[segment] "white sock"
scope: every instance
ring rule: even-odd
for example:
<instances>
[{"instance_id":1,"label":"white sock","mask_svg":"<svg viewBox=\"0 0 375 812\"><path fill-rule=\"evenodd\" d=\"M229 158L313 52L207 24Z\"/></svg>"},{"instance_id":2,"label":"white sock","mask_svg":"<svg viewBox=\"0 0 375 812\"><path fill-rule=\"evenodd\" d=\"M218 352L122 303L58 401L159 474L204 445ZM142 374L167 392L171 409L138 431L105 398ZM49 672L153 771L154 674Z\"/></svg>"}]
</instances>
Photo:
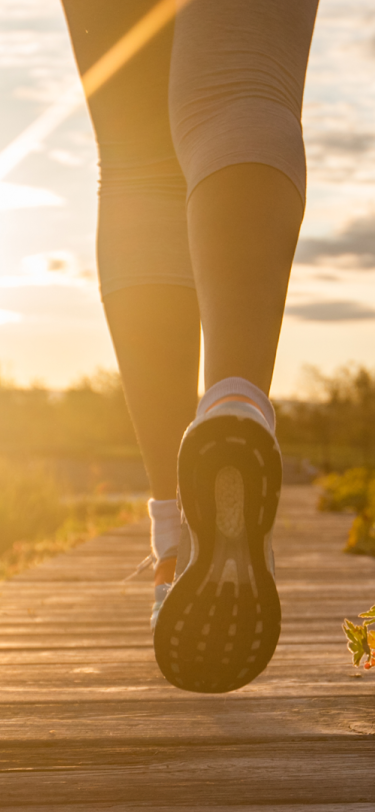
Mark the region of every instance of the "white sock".
<instances>
[{"instance_id":1,"label":"white sock","mask_svg":"<svg viewBox=\"0 0 375 812\"><path fill-rule=\"evenodd\" d=\"M160 500L150 499L148 502L148 510L151 521L151 546L157 563L163 560L177 556L177 551L180 538L181 524L181 515L177 505L176 500Z\"/></svg>"},{"instance_id":2,"label":"white sock","mask_svg":"<svg viewBox=\"0 0 375 812\"><path fill-rule=\"evenodd\" d=\"M233 395L246 397L253 401L259 408L266 420L273 433L275 429L275 413L271 402L265 393L251 382L239 377L231 377L222 380L210 387L203 396L199 404L197 411L197 416L202 415L220 400Z\"/></svg>"}]
</instances>

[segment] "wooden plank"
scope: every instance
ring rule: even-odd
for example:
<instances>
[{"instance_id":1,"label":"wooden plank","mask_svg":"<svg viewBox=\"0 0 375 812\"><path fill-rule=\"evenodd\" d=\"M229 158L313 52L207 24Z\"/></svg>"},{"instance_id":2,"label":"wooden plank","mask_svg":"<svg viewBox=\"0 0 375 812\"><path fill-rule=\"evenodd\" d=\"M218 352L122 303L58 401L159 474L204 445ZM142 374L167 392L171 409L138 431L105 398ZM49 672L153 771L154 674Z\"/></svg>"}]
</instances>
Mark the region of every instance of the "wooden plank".
<instances>
[{"instance_id":1,"label":"wooden plank","mask_svg":"<svg viewBox=\"0 0 375 812\"><path fill-rule=\"evenodd\" d=\"M145 646L132 647L127 645L113 648L91 648L84 651L64 648L46 649L21 649L6 651L0 651L0 665L15 664L31 665L49 663L55 664L74 663L116 663L139 662L155 662L152 644ZM294 668L303 662L315 664L320 662L324 663L325 673L327 674L327 661L331 669L333 663L341 664L349 667L348 653L341 643L322 644L309 642L309 646L301 646L279 643L274 656L265 673L267 674L269 669L278 668L281 662L291 661ZM371 679L371 674L366 674L350 668L350 672L354 674L360 673L367 679Z\"/></svg>"},{"instance_id":2,"label":"wooden plank","mask_svg":"<svg viewBox=\"0 0 375 812\"><path fill-rule=\"evenodd\" d=\"M149 809L259 810L271 812L346 812L367 812L373 808L373 760L375 729L374 674L352 670L341 626L344 615L353 618L373 601L375 561L341 554L352 517L315 513L316 493L310 488L285 488L275 534L277 574L283 610L283 631L274 657L263 676L234 694L213 697L174 690L161 676L155 664L148 621L152 595L152 571L125 585L119 582L148 552L148 521L99 537L20 575L0 587L0 809L79 811Z\"/></svg>"},{"instance_id":3,"label":"wooden plank","mask_svg":"<svg viewBox=\"0 0 375 812\"><path fill-rule=\"evenodd\" d=\"M142 662L136 659L123 663L80 662L67 665L55 664L29 665L27 669L23 665L2 665L0 671L0 693L2 701L24 703L40 701L73 701L79 698L92 700L103 699L103 694L109 690L112 696L121 698L141 686L148 699L167 696L175 697L175 690L163 680L152 657ZM370 675L354 671L344 660L331 668L328 676L323 662L319 667L311 660L302 665L292 661L285 663L278 658L262 676L243 690L246 694L271 697L294 696L350 696L354 698L363 695L374 696L374 682Z\"/></svg>"},{"instance_id":4,"label":"wooden plank","mask_svg":"<svg viewBox=\"0 0 375 812\"><path fill-rule=\"evenodd\" d=\"M146 760L144 748L117 751L112 743L108 758L103 746L98 745L99 770L94 766L86 766L79 747L75 754L81 765L79 770L63 768L28 771L17 770L16 775L2 774L2 805L24 805L28 800L42 797L44 806L55 803L84 803L87 809L94 803L163 804L166 797L178 799L181 804L221 806L246 805L260 798L262 804L309 804L311 800L321 804L373 803L373 746L368 742L357 741L354 746L348 743L330 742L288 743L236 747L220 744L215 747L177 747L149 749ZM353 769L358 781L353 786Z\"/></svg>"},{"instance_id":5,"label":"wooden plank","mask_svg":"<svg viewBox=\"0 0 375 812\"><path fill-rule=\"evenodd\" d=\"M139 562L142 555L141 553L129 562L123 561L121 567L121 557L118 562L103 558L98 560L85 562L77 558L63 557L61 564L58 568L50 562L42 564L38 567L28 570L17 578L17 584L28 583L36 583L67 580L71 583L80 582L86 583L95 582L111 582L117 584L131 572ZM355 558L351 556L348 563L338 560L335 566L331 563L314 566L305 560L296 561L292 567L291 561L284 561L276 558L276 571L282 582L292 579L315 581L326 583L330 578L334 583L338 576L349 585L352 581L353 561L356 560L356 572L363 577L365 582L370 585L375 571L375 561L371 559L365 563L362 557ZM306 580L306 570L308 570L309 576ZM152 580L151 571L148 580Z\"/></svg>"},{"instance_id":6,"label":"wooden plank","mask_svg":"<svg viewBox=\"0 0 375 812\"><path fill-rule=\"evenodd\" d=\"M156 806L152 802L127 804L119 803L90 804L90 812L138 812L146 809L155 812L170 812L170 810L180 809L184 812L374 812L374 805L365 803L355 803L325 804L302 804L262 805L245 804L246 806L229 805L201 806L199 802L193 806L178 803L180 799L178 796L175 800L171 799L170 803ZM83 812L82 804L57 805L53 803L48 806L49 812ZM31 804L26 806L0 807L5 812L25 812L26 808L30 812L46 812L45 806Z\"/></svg>"},{"instance_id":7,"label":"wooden plank","mask_svg":"<svg viewBox=\"0 0 375 812\"><path fill-rule=\"evenodd\" d=\"M46 621L79 619L84 616L95 619L117 618L118 623L123 618L128 616L130 612L136 613L137 621L149 607L154 597L150 587L146 593L137 596L131 595L123 596L119 593L105 596L104 600L100 595L94 600L95 595L86 595L81 593L79 599L66 595L59 598L56 595L53 601L36 595L20 595L18 601L13 600L1 601L0 620L0 628L13 623L17 623L21 620L34 625ZM346 601L344 597L339 596L315 605L311 604L310 596L296 596L295 603L290 595L282 595L281 599L283 610L283 618L299 618L303 611L306 617L313 619L319 616L330 620L330 615L343 617L343 613L355 614L358 609L360 598Z\"/></svg>"},{"instance_id":8,"label":"wooden plank","mask_svg":"<svg viewBox=\"0 0 375 812\"><path fill-rule=\"evenodd\" d=\"M108 619L105 623L87 619L83 622L67 622L47 621L36 623L31 621L15 624L3 624L0 633L0 644L5 646L10 642L35 641L39 639L47 645L50 637L72 638L89 637L108 638L126 634L132 635L139 634L147 638L150 645L152 640L149 625L150 606L149 611L144 618L134 619L129 615L120 620L116 619L112 621ZM292 637L296 641L302 638L305 642L307 635L313 635L317 642L323 634L326 639L341 641L344 646L345 639L341 627L342 618L338 619L333 618L323 624L321 618L297 618L284 620L281 640Z\"/></svg>"},{"instance_id":9,"label":"wooden plank","mask_svg":"<svg viewBox=\"0 0 375 812\"><path fill-rule=\"evenodd\" d=\"M351 738L357 736L373 736L375 732L375 698L360 695L298 697L295 692L281 698L276 696L266 697L257 694L250 685L232 695L213 697L197 694L194 698L178 689L171 693L169 688L154 699L148 699L144 684L139 683L123 697L118 697L114 689L103 693L100 699L77 695L77 701L51 701L46 695L44 703L42 692L37 702L5 702L1 704L1 741L49 741L52 729L54 737L71 741L116 737L133 744L147 743L147 747L158 743L202 742L206 743L266 741L270 743L291 739L314 739Z\"/></svg>"},{"instance_id":10,"label":"wooden plank","mask_svg":"<svg viewBox=\"0 0 375 812\"><path fill-rule=\"evenodd\" d=\"M146 684L139 686L139 678L132 682L125 679L121 685L82 686L66 687L40 685L36 687L10 686L2 689L2 696L3 702L16 703L20 706L33 702L45 703L59 701L63 703L87 701L94 702L99 701L108 696L112 699L122 700L142 696L142 700L152 700L157 701L162 697L157 679L147 678ZM373 697L374 691L373 685L362 683L357 686L353 684L333 680L317 682L294 682L290 680L275 680L273 684L264 684L254 687L240 689L243 693L264 698L273 698L277 697L279 701L284 699L293 697L314 699L319 697L344 698ZM374 718L372 713L364 726L363 717L358 722L358 729L375 734ZM167 687L162 694L163 701L168 695L172 700L175 696L172 687ZM183 698L182 702L189 701Z\"/></svg>"},{"instance_id":11,"label":"wooden plank","mask_svg":"<svg viewBox=\"0 0 375 812\"><path fill-rule=\"evenodd\" d=\"M119 581L105 582L80 582L79 586L57 581L44 581L22 585L22 589L10 582L3 586L0 595L0 604L1 608L17 600L17 596L51 603L55 604L61 601L70 602L75 600L78 606L80 601L95 598L100 601L110 598L130 597L134 595L152 596L152 586L150 581L146 582L140 581L123 584ZM282 599L285 595L291 600L295 594L296 599L308 599L308 595L324 600L329 600L336 597L341 598L347 597L352 600L369 599L374 596L373 580L355 582L356 571L353 566L352 573L352 579L334 581L330 583L311 583L307 571L303 580L297 579L278 580L278 590Z\"/></svg>"}]
</instances>

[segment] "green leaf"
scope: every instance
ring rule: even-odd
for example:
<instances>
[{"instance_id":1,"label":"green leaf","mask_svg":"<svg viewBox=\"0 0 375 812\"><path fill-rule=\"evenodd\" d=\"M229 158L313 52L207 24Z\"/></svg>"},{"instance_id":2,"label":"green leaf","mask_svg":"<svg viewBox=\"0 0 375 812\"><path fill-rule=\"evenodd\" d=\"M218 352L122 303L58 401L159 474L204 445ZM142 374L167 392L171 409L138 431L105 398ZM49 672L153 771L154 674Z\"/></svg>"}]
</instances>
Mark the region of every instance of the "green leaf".
<instances>
[{"instance_id":1,"label":"green leaf","mask_svg":"<svg viewBox=\"0 0 375 812\"><path fill-rule=\"evenodd\" d=\"M343 627L344 632L348 640L348 648L352 655L353 665L359 666L363 656L370 656L370 648L368 643L367 630L366 626L362 626L356 625L347 619L345 619Z\"/></svg>"},{"instance_id":2,"label":"green leaf","mask_svg":"<svg viewBox=\"0 0 375 812\"><path fill-rule=\"evenodd\" d=\"M366 612L359 614L359 617L362 618L370 618L374 623L375 621L375 605L371 607L371 609Z\"/></svg>"}]
</instances>

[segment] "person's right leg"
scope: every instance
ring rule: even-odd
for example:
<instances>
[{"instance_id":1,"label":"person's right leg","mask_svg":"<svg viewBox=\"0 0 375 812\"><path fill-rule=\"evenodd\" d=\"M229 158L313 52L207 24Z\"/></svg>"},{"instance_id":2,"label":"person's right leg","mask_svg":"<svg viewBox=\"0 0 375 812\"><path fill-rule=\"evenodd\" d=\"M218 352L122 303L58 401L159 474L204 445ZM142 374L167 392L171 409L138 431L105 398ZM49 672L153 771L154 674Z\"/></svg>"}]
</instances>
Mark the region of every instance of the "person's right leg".
<instances>
[{"instance_id":1,"label":"person's right leg","mask_svg":"<svg viewBox=\"0 0 375 812\"><path fill-rule=\"evenodd\" d=\"M176 151L187 178L189 239L205 341L205 362L207 390L199 406L197 416L185 434L179 454L179 484L182 507L192 532L193 560L167 596L155 628L155 652L162 671L172 683L191 691L224 692L248 683L263 670L274 652L280 629L280 605L275 584L271 538L281 486L281 458L274 432L274 413L268 397L292 260L303 214L305 186L305 163L300 118L305 73L317 3L303 0L199 0L185 9L177 20L171 87L171 115Z\"/></svg>"},{"instance_id":2,"label":"person's right leg","mask_svg":"<svg viewBox=\"0 0 375 812\"><path fill-rule=\"evenodd\" d=\"M318 1L311 0L200 0L185 8L177 18L172 61L170 98L172 130L178 156L188 183L188 219L189 241L205 341L205 370L207 387L229 376L241 376L269 392L291 265L303 215L305 192L305 159L300 120L306 68Z\"/></svg>"},{"instance_id":3,"label":"person's right leg","mask_svg":"<svg viewBox=\"0 0 375 812\"><path fill-rule=\"evenodd\" d=\"M296 188L286 175L272 167L256 163L248 163L225 167L206 178L192 192L188 211L191 249L205 341L205 380L207 389L222 380L234 376L246 379L268 394L271 382L290 271L303 213L301 198Z\"/></svg>"}]
</instances>

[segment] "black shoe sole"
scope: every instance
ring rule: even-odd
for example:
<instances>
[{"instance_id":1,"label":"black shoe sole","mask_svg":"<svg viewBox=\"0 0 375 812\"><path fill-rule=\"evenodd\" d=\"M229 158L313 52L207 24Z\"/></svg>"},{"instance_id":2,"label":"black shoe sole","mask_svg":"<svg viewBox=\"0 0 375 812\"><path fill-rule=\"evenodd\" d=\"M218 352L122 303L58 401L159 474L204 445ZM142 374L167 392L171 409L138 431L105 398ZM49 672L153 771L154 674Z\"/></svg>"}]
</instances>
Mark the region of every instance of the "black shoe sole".
<instances>
[{"instance_id":1,"label":"black shoe sole","mask_svg":"<svg viewBox=\"0 0 375 812\"><path fill-rule=\"evenodd\" d=\"M274 653L280 633L281 611L274 579L267 566L265 552L265 537L272 528L276 514L282 479L280 452L272 436L256 421L231 415L222 415L203 422L187 432L182 442L179 458L179 486L182 506L187 520L197 539L194 561L173 585L160 610L156 625L154 639L155 654L160 669L169 682L177 687L194 692L219 693L235 690L247 684L263 671ZM238 471L243 483L243 513L242 530L236 538L230 538L218 529L215 484L223 469L230 472Z\"/></svg>"}]
</instances>

